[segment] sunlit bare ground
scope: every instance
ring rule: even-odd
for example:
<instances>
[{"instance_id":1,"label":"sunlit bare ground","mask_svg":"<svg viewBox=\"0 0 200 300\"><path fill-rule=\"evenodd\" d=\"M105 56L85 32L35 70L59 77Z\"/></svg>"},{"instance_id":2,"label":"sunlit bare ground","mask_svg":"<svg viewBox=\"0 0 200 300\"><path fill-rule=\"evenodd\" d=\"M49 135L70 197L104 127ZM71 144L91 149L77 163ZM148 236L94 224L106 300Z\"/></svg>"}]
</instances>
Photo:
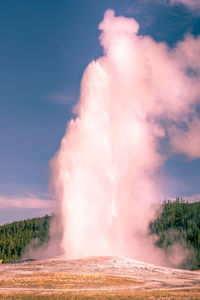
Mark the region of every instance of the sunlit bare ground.
<instances>
[{"instance_id":1,"label":"sunlit bare ground","mask_svg":"<svg viewBox=\"0 0 200 300\"><path fill-rule=\"evenodd\" d=\"M154 299L200 299L200 272L194 271L189 271L156 266L130 259L124 259L113 257L91 257L91 258L72 260L51 259L36 261L30 261L12 264L4 264L0 265L0 299L31 299L31 297L39 299L58 299L62 298L71 299L87 298L102 299L131 299L147 299L151 296Z\"/></svg>"}]
</instances>

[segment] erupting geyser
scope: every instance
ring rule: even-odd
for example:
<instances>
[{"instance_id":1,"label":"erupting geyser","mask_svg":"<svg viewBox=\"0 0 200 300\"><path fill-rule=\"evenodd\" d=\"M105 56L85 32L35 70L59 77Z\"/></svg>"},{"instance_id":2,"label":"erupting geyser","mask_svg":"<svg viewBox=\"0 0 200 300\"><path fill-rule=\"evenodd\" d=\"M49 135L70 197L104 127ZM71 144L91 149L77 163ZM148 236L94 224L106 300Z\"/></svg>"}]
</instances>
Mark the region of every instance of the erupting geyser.
<instances>
[{"instance_id":1,"label":"erupting geyser","mask_svg":"<svg viewBox=\"0 0 200 300\"><path fill-rule=\"evenodd\" d=\"M152 38L138 35L139 24L133 19L122 17L115 17L113 10L107 10L103 20L98 27L102 31L100 39L105 55L96 61L91 62L84 73L81 85L80 101L75 108L78 117L70 122L67 129L59 150L51 163L53 171L53 180L58 201L58 208L63 228L62 246L66 257L73 258L95 255L114 255L130 257L155 262L159 255L147 234L149 221L153 218L156 204L160 198L163 186L161 179L161 168L168 155L175 153L184 153L192 159L200 156L200 138L199 133L200 123L197 109L200 91L199 77L200 63L199 57L200 49L200 39L189 35L171 50L165 43L157 43Z\"/></svg>"}]
</instances>

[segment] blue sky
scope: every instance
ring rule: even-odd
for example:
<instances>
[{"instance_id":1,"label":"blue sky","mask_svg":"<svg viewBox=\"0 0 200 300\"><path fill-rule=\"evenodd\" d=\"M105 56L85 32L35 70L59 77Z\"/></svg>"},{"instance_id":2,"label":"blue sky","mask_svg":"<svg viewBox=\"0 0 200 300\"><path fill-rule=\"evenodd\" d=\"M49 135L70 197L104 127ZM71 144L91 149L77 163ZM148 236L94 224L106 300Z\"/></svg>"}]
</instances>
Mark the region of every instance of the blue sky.
<instances>
[{"instance_id":1,"label":"blue sky","mask_svg":"<svg viewBox=\"0 0 200 300\"><path fill-rule=\"evenodd\" d=\"M183 39L185 33L200 34L200 27L199 8L194 9L181 3L171 5L169 1L121 0L87 0L81 1L55 0L36 0L32 1L20 0L0 0L0 36L1 40L0 55L0 178L0 223L29 217L42 215L53 210L54 203L48 200L50 196L48 191L50 171L49 162L59 148L60 140L64 134L67 123L73 115L71 111L78 98L80 81L84 70L90 61L102 55L102 49L98 41L99 33L98 26L106 9L111 8L115 10L117 15L122 15L135 18L140 25L140 34L152 36L156 41L165 41L171 46L175 45L178 40ZM178 196L191 197L200 194L200 160L186 162L182 156L174 156L166 163L165 171L168 176L168 189L165 196L174 197ZM29 198L34 202L36 206L28 204Z\"/></svg>"}]
</instances>

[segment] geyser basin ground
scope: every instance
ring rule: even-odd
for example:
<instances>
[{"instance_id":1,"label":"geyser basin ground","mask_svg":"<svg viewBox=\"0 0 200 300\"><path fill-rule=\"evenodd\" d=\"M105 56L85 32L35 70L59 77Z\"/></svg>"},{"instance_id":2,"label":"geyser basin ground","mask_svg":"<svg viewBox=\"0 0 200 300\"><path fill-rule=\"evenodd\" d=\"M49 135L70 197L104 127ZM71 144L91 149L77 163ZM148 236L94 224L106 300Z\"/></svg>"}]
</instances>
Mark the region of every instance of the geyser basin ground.
<instances>
[{"instance_id":1,"label":"geyser basin ground","mask_svg":"<svg viewBox=\"0 0 200 300\"><path fill-rule=\"evenodd\" d=\"M156 266L151 264L145 263L130 259L126 259L114 257L92 257L90 258L71 260L51 259L36 261L28 261L20 263L10 264L2 264L0 267L0 297L7 298L22 299L28 295L29 299L32 297L52 298L59 295L59 298L75 295L79 298L90 297L100 299L104 299L109 296L112 299L122 299L129 296L133 299L144 299L150 295L167 296L167 299L200 299L200 272L182 270Z\"/></svg>"}]
</instances>

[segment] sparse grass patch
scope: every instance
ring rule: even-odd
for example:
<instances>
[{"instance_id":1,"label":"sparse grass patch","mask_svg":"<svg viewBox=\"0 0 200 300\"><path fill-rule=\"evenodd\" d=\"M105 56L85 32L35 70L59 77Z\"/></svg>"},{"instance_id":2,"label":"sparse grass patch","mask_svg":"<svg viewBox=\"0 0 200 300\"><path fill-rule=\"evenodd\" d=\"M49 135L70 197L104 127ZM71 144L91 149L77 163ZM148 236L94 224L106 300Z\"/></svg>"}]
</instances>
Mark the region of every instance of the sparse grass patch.
<instances>
[{"instance_id":1,"label":"sparse grass patch","mask_svg":"<svg viewBox=\"0 0 200 300\"><path fill-rule=\"evenodd\" d=\"M112 276L96 274L76 274L54 273L37 273L37 277L35 274L21 274L17 276L7 278L3 277L0 278L0 287L13 288L24 288L28 287L33 288L54 288L69 289L92 288L121 287L133 286L134 285L141 284L142 282L137 281L130 278Z\"/></svg>"},{"instance_id":2,"label":"sparse grass patch","mask_svg":"<svg viewBox=\"0 0 200 300\"><path fill-rule=\"evenodd\" d=\"M180 290L166 290L144 291L125 291L115 292L117 291L109 292L102 291L98 292L95 292L88 294L85 293L83 294L73 293L51 293L47 294L34 292L30 293L19 293L19 292L7 294L0 294L0 299L13 300L31 300L35 299L40 300L55 300L59 299L88 300L94 299L95 300L106 300L104 299L113 300L123 300L127 299L140 300L144 300L148 299L153 300L194 300L200 299L200 289L184 289Z\"/></svg>"}]
</instances>

